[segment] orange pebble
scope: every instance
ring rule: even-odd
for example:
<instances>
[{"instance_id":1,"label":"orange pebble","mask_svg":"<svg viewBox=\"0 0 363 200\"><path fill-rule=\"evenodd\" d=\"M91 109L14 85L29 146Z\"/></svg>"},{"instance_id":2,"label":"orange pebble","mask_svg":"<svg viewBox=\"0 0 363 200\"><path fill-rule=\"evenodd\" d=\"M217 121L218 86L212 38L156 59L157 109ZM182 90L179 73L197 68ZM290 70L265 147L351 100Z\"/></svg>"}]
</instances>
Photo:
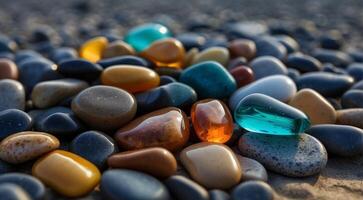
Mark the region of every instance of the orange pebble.
<instances>
[{"instance_id":1,"label":"orange pebble","mask_svg":"<svg viewBox=\"0 0 363 200\"><path fill-rule=\"evenodd\" d=\"M231 137L233 132L233 120L231 115L226 105L222 102L218 100L212 99L207 99L196 102L192 107L191 115L193 126L196 133L200 140L204 142L209 142L224 143L228 141Z\"/></svg>"},{"instance_id":2,"label":"orange pebble","mask_svg":"<svg viewBox=\"0 0 363 200\"><path fill-rule=\"evenodd\" d=\"M79 53L81 58L83 58L91 62L95 62L99 61L102 57L104 51L108 44L108 42L107 38L103 37L95 37L85 42L81 47Z\"/></svg>"}]
</instances>

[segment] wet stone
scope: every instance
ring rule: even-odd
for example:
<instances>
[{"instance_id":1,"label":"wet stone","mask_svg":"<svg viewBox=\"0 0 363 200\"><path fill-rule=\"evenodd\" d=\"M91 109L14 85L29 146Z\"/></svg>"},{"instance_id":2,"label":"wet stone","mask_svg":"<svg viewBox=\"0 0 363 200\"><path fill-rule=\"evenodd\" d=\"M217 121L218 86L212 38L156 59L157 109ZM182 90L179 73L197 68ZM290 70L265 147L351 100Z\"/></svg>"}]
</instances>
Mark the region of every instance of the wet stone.
<instances>
[{"instance_id":1,"label":"wet stone","mask_svg":"<svg viewBox=\"0 0 363 200\"><path fill-rule=\"evenodd\" d=\"M67 60L72 60L77 58L78 57L78 53L75 49L68 47L62 47L55 49L50 55L50 59L56 63L59 64Z\"/></svg>"},{"instance_id":2,"label":"wet stone","mask_svg":"<svg viewBox=\"0 0 363 200\"><path fill-rule=\"evenodd\" d=\"M260 38L255 41L257 50L256 57L265 56L271 56L276 58L280 60L282 60L286 57L287 51L284 45L283 45L273 38Z\"/></svg>"},{"instance_id":3,"label":"wet stone","mask_svg":"<svg viewBox=\"0 0 363 200\"><path fill-rule=\"evenodd\" d=\"M80 57L85 59L93 63L99 61L102 57L102 55L104 51L108 44L108 42L107 38L100 36L101 37L96 37L89 40L84 43L80 48L79 53Z\"/></svg>"},{"instance_id":4,"label":"wet stone","mask_svg":"<svg viewBox=\"0 0 363 200\"><path fill-rule=\"evenodd\" d=\"M215 190L210 190L209 193L210 200L230 200L230 195L226 192L222 190L214 189Z\"/></svg>"},{"instance_id":5,"label":"wet stone","mask_svg":"<svg viewBox=\"0 0 363 200\"><path fill-rule=\"evenodd\" d=\"M363 79L363 63L352 63L354 64L350 64L347 69L348 74L353 77L356 82L357 82Z\"/></svg>"},{"instance_id":6,"label":"wet stone","mask_svg":"<svg viewBox=\"0 0 363 200\"><path fill-rule=\"evenodd\" d=\"M203 62L210 61L214 61L224 66L226 66L229 60L229 56L230 57L228 49L227 49L223 47L210 47L198 53L194 58L192 64L202 63Z\"/></svg>"},{"instance_id":7,"label":"wet stone","mask_svg":"<svg viewBox=\"0 0 363 200\"><path fill-rule=\"evenodd\" d=\"M250 60L255 57L256 53L256 47L255 43L251 40L245 39L237 39L239 40L234 40L230 42L228 47L231 57L244 57L248 60Z\"/></svg>"},{"instance_id":8,"label":"wet stone","mask_svg":"<svg viewBox=\"0 0 363 200\"><path fill-rule=\"evenodd\" d=\"M348 54L345 53L341 51L335 50L322 49L318 49L313 52L313 57L314 57L323 63L330 63L338 67L345 68L349 65L352 61Z\"/></svg>"},{"instance_id":9,"label":"wet stone","mask_svg":"<svg viewBox=\"0 0 363 200\"><path fill-rule=\"evenodd\" d=\"M12 134L24 131L31 129L33 121L31 117L26 113L20 110L14 109L6 109L8 110L1 111L0 114L0 140L1 140L7 137Z\"/></svg>"}]
</instances>

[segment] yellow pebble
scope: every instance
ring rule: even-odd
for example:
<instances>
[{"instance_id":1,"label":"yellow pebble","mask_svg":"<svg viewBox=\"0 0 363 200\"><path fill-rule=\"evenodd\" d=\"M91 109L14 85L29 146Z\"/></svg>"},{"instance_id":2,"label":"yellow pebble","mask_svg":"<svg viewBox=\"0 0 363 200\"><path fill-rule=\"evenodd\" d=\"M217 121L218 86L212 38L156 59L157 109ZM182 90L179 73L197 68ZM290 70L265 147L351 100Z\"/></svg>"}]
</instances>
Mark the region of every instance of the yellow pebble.
<instances>
[{"instance_id":1,"label":"yellow pebble","mask_svg":"<svg viewBox=\"0 0 363 200\"><path fill-rule=\"evenodd\" d=\"M79 53L81 58L83 58L91 62L96 62L100 60L104 51L108 44L108 42L107 38L103 37L95 37L85 42L81 47Z\"/></svg>"},{"instance_id":2,"label":"yellow pebble","mask_svg":"<svg viewBox=\"0 0 363 200\"><path fill-rule=\"evenodd\" d=\"M206 61L215 61L219 63L224 66L226 66L228 62L230 57L228 49L223 47L211 47L209 48L208 48L199 53L195 56L192 64L194 64Z\"/></svg>"}]
</instances>

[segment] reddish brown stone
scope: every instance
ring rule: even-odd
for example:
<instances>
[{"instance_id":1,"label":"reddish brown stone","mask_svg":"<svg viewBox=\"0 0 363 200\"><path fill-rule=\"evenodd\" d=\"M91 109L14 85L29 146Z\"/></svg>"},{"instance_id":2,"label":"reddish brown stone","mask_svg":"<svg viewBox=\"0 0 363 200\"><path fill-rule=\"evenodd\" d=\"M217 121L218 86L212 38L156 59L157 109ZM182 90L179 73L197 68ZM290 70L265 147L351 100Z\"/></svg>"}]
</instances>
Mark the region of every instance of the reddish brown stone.
<instances>
[{"instance_id":1,"label":"reddish brown stone","mask_svg":"<svg viewBox=\"0 0 363 200\"><path fill-rule=\"evenodd\" d=\"M238 66L240 67L233 68L233 69L229 71L236 81L238 87L241 87L246 85L254 81L254 76L253 72L249 67L243 66Z\"/></svg>"},{"instance_id":2,"label":"reddish brown stone","mask_svg":"<svg viewBox=\"0 0 363 200\"><path fill-rule=\"evenodd\" d=\"M241 56L246 58L249 60L250 60L255 57L256 51L256 47L255 43L251 40L243 39L239 39L230 42L228 48L232 57L237 57Z\"/></svg>"},{"instance_id":3,"label":"reddish brown stone","mask_svg":"<svg viewBox=\"0 0 363 200\"><path fill-rule=\"evenodd\" d=\"M8 59L0 59L0 79L12 79L17 80L18 78L18 69L15 63L12 61Z\"/></svg>"}]
</instances>

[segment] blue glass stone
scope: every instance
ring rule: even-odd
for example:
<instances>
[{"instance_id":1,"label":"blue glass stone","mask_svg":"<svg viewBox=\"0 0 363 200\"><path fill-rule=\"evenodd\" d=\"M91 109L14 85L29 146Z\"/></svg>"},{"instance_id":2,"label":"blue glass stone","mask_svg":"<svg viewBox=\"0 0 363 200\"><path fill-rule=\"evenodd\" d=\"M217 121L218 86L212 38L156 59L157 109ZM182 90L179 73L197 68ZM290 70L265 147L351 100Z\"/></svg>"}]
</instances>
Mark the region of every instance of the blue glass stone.
<instances>
[{"instance_id":1,"label":"blue glass stone","mask_svg":"<svg viewBox=\"0 0 363 200\"><path fill-rule=\"evenodd\" d=\"M254 132L266 134L279 135L293 135L304 132L310 126L310 122L307 116L302 112L271 97L261 94L256 93L247 96L241 100L238 104L234 113L235 121L243 128L249 131Z\"/></svg>"}]
</instances>

